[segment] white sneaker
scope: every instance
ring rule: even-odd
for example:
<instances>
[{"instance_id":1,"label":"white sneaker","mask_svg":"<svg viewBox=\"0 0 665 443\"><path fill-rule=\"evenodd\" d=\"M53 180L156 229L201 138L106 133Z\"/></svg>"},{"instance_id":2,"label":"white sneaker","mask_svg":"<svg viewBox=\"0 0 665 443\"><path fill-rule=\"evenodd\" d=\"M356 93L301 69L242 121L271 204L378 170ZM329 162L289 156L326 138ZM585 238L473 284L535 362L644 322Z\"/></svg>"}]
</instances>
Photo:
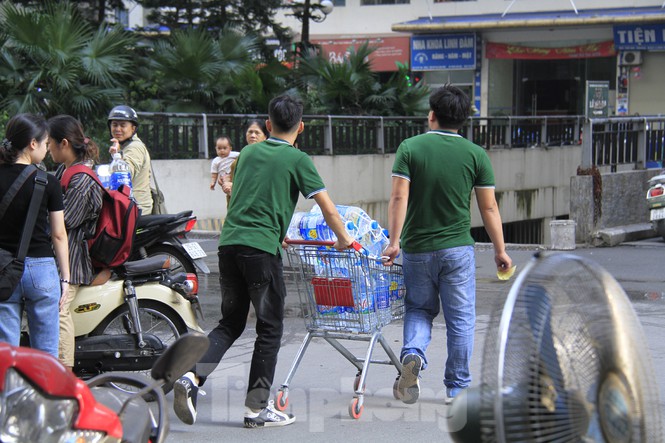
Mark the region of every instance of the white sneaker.
<instances>
[{"instance_id":1,"label":"white sneaker","mask_svg":"<svg viewBox=\"0 0 665 443\"><path fill-rule=\"evenodd\" d=\"M258 412L253 412L250 408L246 408L244 419L244 427L249 428L268 427L285 426L295 422L295 416L291 414L287 414L274 409L274 402L271 400L267 406Z\"/></svg>"}]
</instances>

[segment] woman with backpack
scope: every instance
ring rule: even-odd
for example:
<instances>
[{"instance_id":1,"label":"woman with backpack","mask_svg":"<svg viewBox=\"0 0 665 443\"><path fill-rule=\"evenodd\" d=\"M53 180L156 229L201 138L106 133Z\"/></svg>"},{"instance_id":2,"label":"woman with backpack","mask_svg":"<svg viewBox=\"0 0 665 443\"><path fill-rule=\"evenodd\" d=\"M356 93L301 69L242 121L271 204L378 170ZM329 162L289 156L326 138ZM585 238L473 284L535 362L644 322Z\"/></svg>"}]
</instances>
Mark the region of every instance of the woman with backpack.
<instances>
[{"instance_id":1,"label":"woman with backpack","mask_svg":"<svg viewBox=\"0 0 665 443\"><path fill-rule=\"evenodd\" d=\"M94 234L98 218L101 210L103 189L93 178L84 173L74 174L64 192L64 220L69 240L70 284L60 309L60 329L59 360L70 369L74 366L74 346L75 334L73 321L69 307L75 297L80 285L88 285L92 283L95 275L88 248L87 238ZM89 168L93 167L99 153L97 145L85 135L81 123L70 115L59 115L48 120L50 136L50 152L54 161L60 164L55 175L60 180L68 168L77 165L83 165Z\"/></svg>"},{"instance_id":2,"label":"woman with backpack","mask_svg":"<svg viewBox=\"0 0 665 443\"><path fill-rule=\"evenodd\" d=\"M45 157L49 146L48 125L42 117L30 114L20 114L11 118L6 126L5 137L0 143L0 200L13 191L12 186L27 170L33 172L19 188L1 217L0 248L18 255L23 228L30 213L29 208L33 194L44 191L37 208L36 219L24 261L24 268L21 279L8 299L0 303L0 340L18 347L20 341L22 312L26 311L32 347L58 357L58 310L62 294L67 293L70 277L67 236L64 220L62 193L57 178L37 170L34 165L41 163ZM45 176L37 183L35 174Z\"/></svg>"}]
</instances>

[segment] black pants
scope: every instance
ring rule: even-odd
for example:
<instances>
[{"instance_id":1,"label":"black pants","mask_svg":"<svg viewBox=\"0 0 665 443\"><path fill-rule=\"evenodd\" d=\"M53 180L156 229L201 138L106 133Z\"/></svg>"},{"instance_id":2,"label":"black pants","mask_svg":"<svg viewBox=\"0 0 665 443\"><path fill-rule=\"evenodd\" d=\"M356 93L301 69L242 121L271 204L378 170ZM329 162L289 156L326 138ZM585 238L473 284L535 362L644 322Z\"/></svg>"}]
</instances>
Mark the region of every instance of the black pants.
<instances>
[{"instance_id":1,"label":"black pants","mask_svg":"<svg viewBox=\"0 0 665 443\"><path fill-rule=\"evenodd\" d=\"M257 319L256 326L257 333L250 370L245 406L256 409L265 407L268 403L283 332L284 302L286 291L283 276L283 266L280 254L270 254L254 248L239 246L221 246L218 251L222 302L221 309L222 317L218 325L209 333L210 347L196 366L196 373L202 385L206 378L217 366L225 353L245 329L250 303L253 304Z\"/></svg>"}]
</instances>

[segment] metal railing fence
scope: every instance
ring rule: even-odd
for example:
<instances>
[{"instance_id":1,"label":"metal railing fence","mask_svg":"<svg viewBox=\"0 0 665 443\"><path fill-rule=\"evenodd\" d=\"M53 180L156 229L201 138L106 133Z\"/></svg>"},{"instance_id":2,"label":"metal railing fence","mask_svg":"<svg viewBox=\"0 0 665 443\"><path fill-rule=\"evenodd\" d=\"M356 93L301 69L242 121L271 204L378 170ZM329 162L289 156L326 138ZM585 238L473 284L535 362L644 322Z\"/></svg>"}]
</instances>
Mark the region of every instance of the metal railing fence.
<instances>
[{"instance_id":1,"label":"metal railing fence","mask_svg":"<svg viewBox=\"0 0 665 443\"><path fill-rule=\"evenodd\" d=\"M306 129L295 141L300 149L312 155L352 155L394 153L404 139L423 133L428 129L426 117L385 117L363 116L307 115L303 117ZM139 134L150 150L155 159L200 158L210 158L215 156L214 144L217 136L226 135L231 139L234 149L239 150L245 145L245 131L247 123L253 118L266 119L266 115L208 114L139 113L141 121ZM580 130L583 120L578 116L540 117L472 117L460 131L462 135L487 149L575 144L579 142Z\"/></svg>"},{"instance_id":2,"label":"metal railing fence","mask_svg":"<svg viewBox=\"0 0 665 443\"><path fill-rule=\"evenodd\" d=\"M665 117L616 117L604 119L586 119L582 116L517 116L513 117L472 117L460 131L461 135L488 150L534 147L547 147L583 144L581 166L586 169L593 165L615 171L619 167L639 168L662 167L665 159ZM426 117L385 117L363 116L307 115L303 117L306 128L296 141L297 147L311 155L354 155L394 153L404 139L423 133L428 129ZM266 119L265 115L140 113L141 122L139 134L150 150L155 159L184 159L211 158L215 156L215 139L224 134L230 138L235 150L240 150L245 144L245 132L248 121L255 118Z\"/></svg>"},{"instance_id":3,"label":"metal railing fence","mask_svg":"<svg viewBox=\"0 0 665 443\"><path fill-rule=\"evenodd\" d=\"M662 167L665 159L665 117L620 117L601 119L592 119L585 121L583 132L582 157L581 168L603 167L611 172L615 172L620 168L637 169Z\"/></svg>"}]
</instances>

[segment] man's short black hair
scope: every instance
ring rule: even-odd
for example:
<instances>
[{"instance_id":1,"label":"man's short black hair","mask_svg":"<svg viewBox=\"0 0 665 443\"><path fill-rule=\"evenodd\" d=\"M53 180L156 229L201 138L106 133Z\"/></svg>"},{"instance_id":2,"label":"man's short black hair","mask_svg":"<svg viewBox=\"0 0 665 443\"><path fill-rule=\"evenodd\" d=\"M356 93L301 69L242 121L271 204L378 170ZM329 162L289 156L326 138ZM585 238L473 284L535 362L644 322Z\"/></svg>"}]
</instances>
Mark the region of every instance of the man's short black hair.
<instances>
[{"instance_id":1,"label":"man's short black hair","mask_svg":"<svg viewBox=\"0 0 665 443\"><path fill-rule=\"evenodd\" d=\"M433 91L429 98L430 108L434 114L440 127L444 129L460 129L471 114L471 102L468 96L458 88L450 85L445 85Z\"/></svg>"},{"instance_id":2,"label":"man's short black hair","mask_svg":"<svg viewBox=\"0 0 665 443\"><path fill-rule=\"evenodd\" d=\"M272 99L269 104L269 118L274 128L279 132L289 133L295 130L301 121L303 113L303 104L301 100L293 96L285 94Z\"/></svg>"}]
</instances>

